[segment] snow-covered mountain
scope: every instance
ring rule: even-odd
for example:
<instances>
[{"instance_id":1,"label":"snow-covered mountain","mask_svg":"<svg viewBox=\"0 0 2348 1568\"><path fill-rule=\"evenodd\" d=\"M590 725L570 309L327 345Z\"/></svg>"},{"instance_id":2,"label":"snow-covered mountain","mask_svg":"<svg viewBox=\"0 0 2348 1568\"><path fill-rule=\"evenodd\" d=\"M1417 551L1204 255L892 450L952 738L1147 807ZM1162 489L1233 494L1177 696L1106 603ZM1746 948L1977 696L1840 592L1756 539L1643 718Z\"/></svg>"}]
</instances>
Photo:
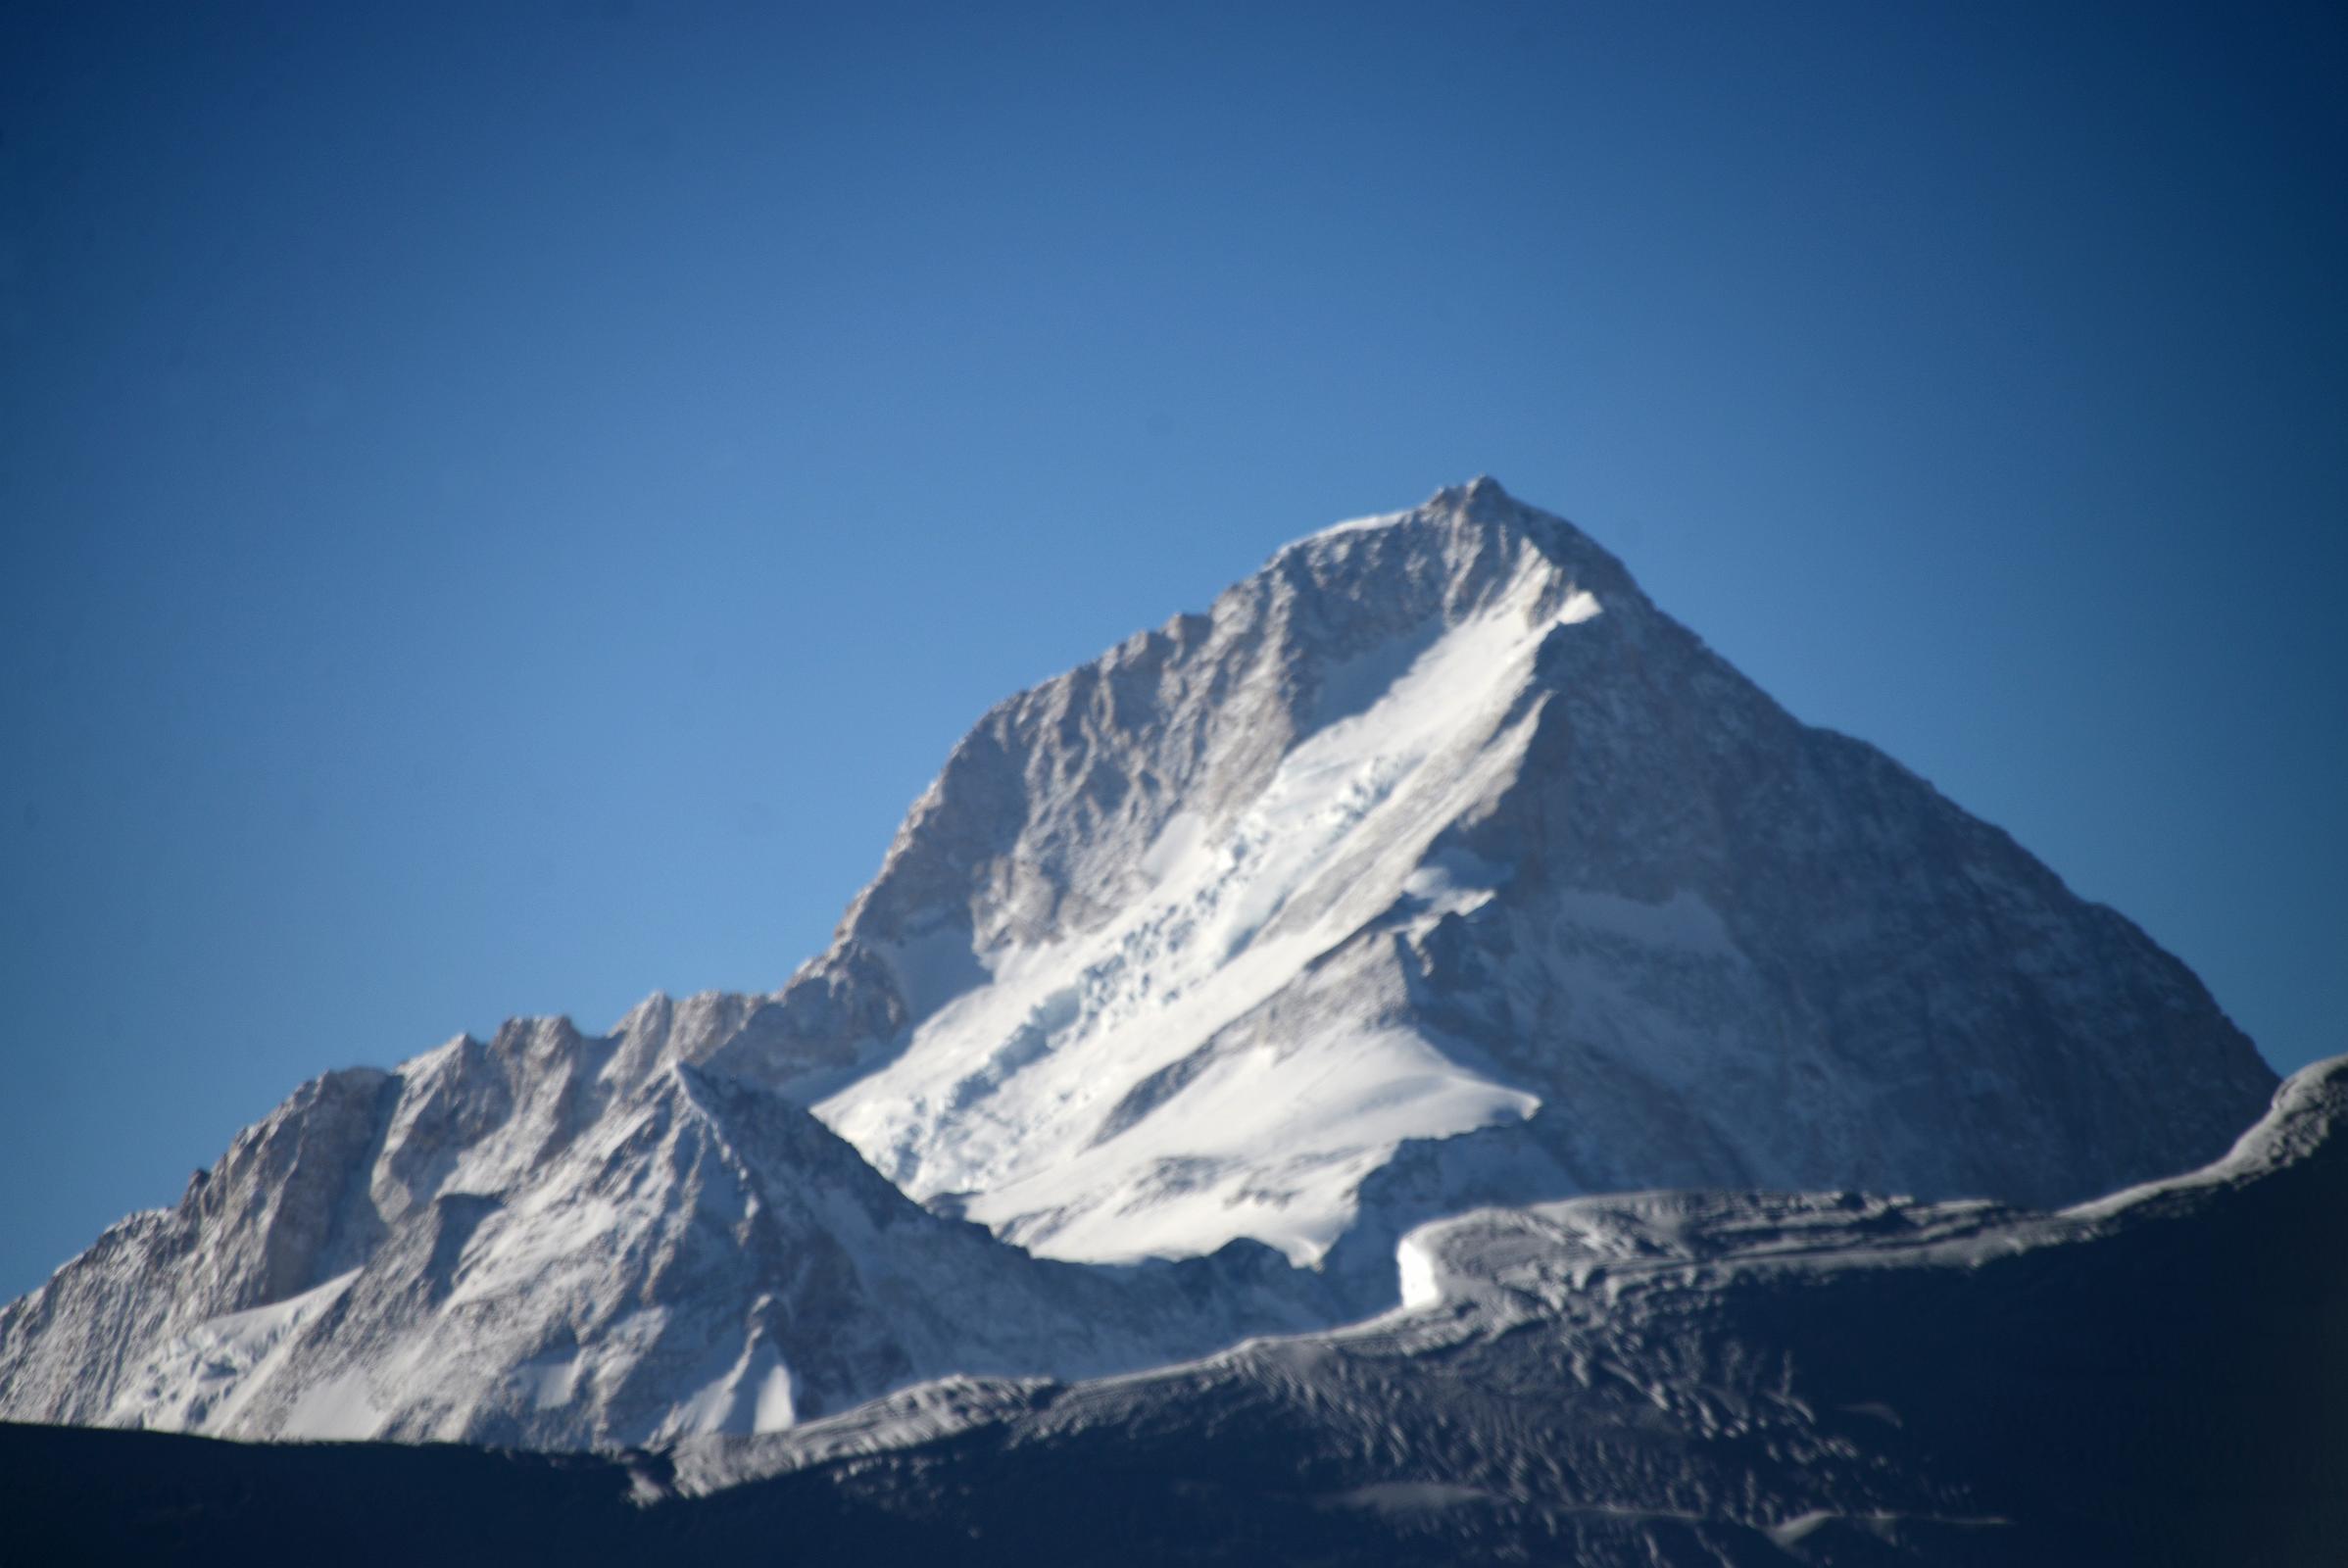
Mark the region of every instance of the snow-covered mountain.
<instances>
[{"instance_id":1,"label":"snow-covered mountain","mask_svg":"<svg viewBox=\"0 0 2348 1568\"><path fill-rule=\"evenodd\" d=\"M703 1432L771 1430L940 1374L1132 1369L1198 1354L1252 1332L1326 1320L1315 1285L1261 1248L1128 1270L1048 1262L914 1205L797 1104L678 1060L676 1046L724 1027L750 1004L709 997L682 1006L655 998L607 1038L585 1038L559 1019L512 1024L489 1044L463 1037L391 1072L354 1068L316 1079L251 1130L171 1208L130 1216L33 1294L0 1312L0 1401L13 1419L135 1426L243 1437L455 1440L550 1447L637 1446Z\"/></svg>"},{"instance_id":2,"label":"snow-covered mountain","mask_svg":"<svg viewBox=\"0 0 2348 1568\"><path fill-rule=\"evenodd\" d=\"M1247 1334L1330 1323L1394 1301L1395 1242L1418 1222L1471 1207L1654 1187L1858 1189L2051 1203L2205 1161L2260 1111L2274 1078L2190 974L2117 913L2079 901L2030 855L1864 744L1798 723L1646 600L1618 563L1578 531L1478 480L1410 511L1315 533L1216 601L997 708L954 751L823 953L770 997L654 998L603 1038L546 1019L305 1086L169 1209L131 1216L0 1318L0 1416L253 1435L446 1437L563 1447L773 1428L945 1373L1072 1377L1191 1356Z\"/></svg>"},{"instance_id":3,"label":"snow-covered mountain","mask_svg":"<svg viewBox=\"0 0 2348 1568\"><path fill-rule=\"evenodd\" d=\"M959 1209L1047 1255L1101 1259L1203 1251L1244 1235L1316 1261L1384 1286L1398 1228L1465 1204L1653 1186L1844 1187L2053 1203L2206 1160L2260 1111L2275 1079L2190 973L2119 914L2077 899L2037 859L1864 743L1799 723L1646 599L1618 562L1576 529L1478 480L1406 513L1340 525L1296 543L1215 602L1000 706L957 747L824 954L786 987L754 1069L802 1098L910 1195Z\"/></svg>"}]
</instances>

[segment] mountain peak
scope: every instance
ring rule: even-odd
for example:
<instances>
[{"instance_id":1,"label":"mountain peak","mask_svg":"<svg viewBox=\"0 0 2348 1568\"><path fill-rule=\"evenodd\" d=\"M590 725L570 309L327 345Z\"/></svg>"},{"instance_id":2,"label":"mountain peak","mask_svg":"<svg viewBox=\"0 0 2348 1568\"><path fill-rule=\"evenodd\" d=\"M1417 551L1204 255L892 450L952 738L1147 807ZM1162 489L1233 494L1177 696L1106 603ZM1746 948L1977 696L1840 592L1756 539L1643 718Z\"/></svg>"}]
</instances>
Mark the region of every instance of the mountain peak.
<instances>
[{"instance_id":1,"label":"mountain peak","mask_svg":"<svg viewBox=\"0 0 2348 1568\"><path fill-rule=\"evenodd\" d=\"M1505 490L1497 479L1489 474L1479 474L1462 484L1443 487L1431 499L1430 506L1441 506L1482 516L1513 514L1519 504Z\"/></svg>"},{"instance_id":2,"label":"mountain peak","mask_svg":"<svg viewBox=\"0 0 2348 1568\"><path fill-rule=\"evenodd\" d=\"M1643 611L1648 603L1623 563L1573 523L1510 496L1491 475L1480 475L1464 483L1443 487L1414 509L1341 521L1297 540L1276 554L1269 569L1301 585L1308 578L1325 591L1319 596L1337 619L1381 624L1409 619L1434 607L1452 621L1517 590L1527 590L1541 615L1577 593L1589 593L1609 611ZM1245 582L1224 597L1247 592Z\"/></svg>"},{"instance_id":3,"label":"mountain peak","mask_svg":"<svg viewBox=\"0 0 2348 1568\"><path fill-rule=\"evenodd\" d=\"M1465 482L1441 487L1418 506L1403 511L1367 515L1333 523L1295 543L1301 544L1418 521L1434 520L1484 525L1518 526L1544 514L1523 505L1505 491L1495 478L1480 474Z\"/></svg>"},{"instance_id":4,"label":"mountain peak","mask_svg":"<svg viewBox=\"0 0 2348 1568\"><path fill-rule=\"evenodd\" d=\"M1481 476L1417 506L1309 534L1194 615L997 706L954 754L824 955L777 999L791 1038L822 1039L819 1115L896 1181L1051 1255L1098 1260L1205 1251L1245 1235L1305 1261L1385 1254L1388 1226L1452 1203L1668 1185L1844 1187L2062 1202L2211 1156L2263 1105L2274 1079L2184 969L2120 917L2076 900L2044 866L1868 746L1802 725L1642 596L1619 563L1584 534ZM857 1040L813 1024L851 1012L885 1023Z\"/></svg>"}]
</instances>

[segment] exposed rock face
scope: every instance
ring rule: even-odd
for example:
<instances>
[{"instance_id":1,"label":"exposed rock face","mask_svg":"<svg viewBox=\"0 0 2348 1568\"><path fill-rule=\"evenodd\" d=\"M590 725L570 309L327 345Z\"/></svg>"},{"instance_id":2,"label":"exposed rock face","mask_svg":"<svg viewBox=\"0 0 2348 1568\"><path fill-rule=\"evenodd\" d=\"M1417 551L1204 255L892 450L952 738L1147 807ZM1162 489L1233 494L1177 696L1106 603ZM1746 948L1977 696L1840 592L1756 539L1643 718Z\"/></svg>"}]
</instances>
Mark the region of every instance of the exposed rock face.
<instances>
[{"instance_id":1,"label":"exposed rock face","mask_svg":"<svg viewBox=\"0 0 2348 1568\"><path fill-rule=\"evenodd\" d=\"M1476 1206L1653 1187L1853 1189L2064 1202L2210 1159L2260 1110L2274 1078L2190 974L2118 914L2076 899L2030 855L1864 744L1799 724L1647 601L1610 555L1482 480L1408 512L1312 535L1216 601L995 709L953 753L825 952L771 997L654 998L603 1038L535 1019L380 1070L329 1073L248 1132L174 1208L131 1216L0 1319L0 1416L269 1436L387 1436L585 1446L775 1428L944 1373L1077 1376L1193 1356L1250 1333L1324 1324L1393 1302L1394 1244L1418 1222Z\"/></svg>"}]
</instances>

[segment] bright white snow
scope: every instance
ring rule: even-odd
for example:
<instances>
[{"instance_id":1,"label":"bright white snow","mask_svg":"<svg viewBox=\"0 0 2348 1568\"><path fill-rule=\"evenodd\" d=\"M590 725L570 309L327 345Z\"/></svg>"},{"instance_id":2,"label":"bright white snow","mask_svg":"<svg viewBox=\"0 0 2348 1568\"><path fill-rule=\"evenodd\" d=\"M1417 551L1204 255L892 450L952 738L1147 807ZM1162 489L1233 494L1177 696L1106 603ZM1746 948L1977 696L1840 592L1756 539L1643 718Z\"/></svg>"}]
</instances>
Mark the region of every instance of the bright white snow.
<instances>
[{"instance_id":1,"label":"bright white snow","mask_svg":"<svg viewBox=\"0 0 2348 1568\"><path fill-rule=\"evenodd\" d=\"M1513 581L1462 623L1421 625L1346 661L1324 683L1322 710L1342 714L1291 750L1256 798L1221 821L1178 811L1137 860L1150 887L1111 923L1048 945L980 955L987 978L922 1021L899 1059L821 1102L817 1112L911 1194L979 1193L965 1211L1048 1255L1100 1259L1207 1252L1240 1235L1270 1242L1300 1262L1317 1257L1352 1217L1354 1188L1405 1139L1443 1137L1532 1114L1539 1097L1460 1065L1408 1024L1375 1026L1344 1013L1204 1063L1169 1105L1121 1135L1094 1142L1101 1118L1126 1095L1297 981L1298 975L1406 895L1422 901L1424 920L1473 906L1505 870L1429 855L1432 840L1505 785L1518 765L1529 724L1507 718L1543 637L1598 613L1587 591L1568 596L1561 613L1539 614L1554 569L1528 551Z\"/></svg>"}]
</instances>

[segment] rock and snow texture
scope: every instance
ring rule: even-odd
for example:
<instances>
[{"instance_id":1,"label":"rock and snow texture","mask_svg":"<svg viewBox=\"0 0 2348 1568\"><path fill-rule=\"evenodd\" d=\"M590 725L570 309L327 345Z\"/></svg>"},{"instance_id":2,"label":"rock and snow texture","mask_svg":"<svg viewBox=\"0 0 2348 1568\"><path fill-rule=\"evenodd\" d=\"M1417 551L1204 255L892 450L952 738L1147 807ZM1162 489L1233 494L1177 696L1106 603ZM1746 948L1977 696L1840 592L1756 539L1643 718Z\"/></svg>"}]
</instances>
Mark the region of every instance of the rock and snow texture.
<instances>
[{"instance_id":1,"label":"rock and snow texture","mask_svg":"<svg viewBox=\"0 0 2348 1568\"><path fill-rule=\"evenodd\" d=\"M1484 480L1296 543L1214 603L999 707L955 749L825 952L771 997L654 998L604 1038L547 1020L306 1086L170 1209L132 1216L0 1318L0 1416L254 1435L434 1437L562 1446L773 1428L944 1373L1060 1376L1143 1365L1391 1303L1395 1241L1420 1221L1477 1206L1651 1187L1856 1188L2051 1203L2200 1163L2255 1116L2274 1080L2190 974L2115 912L2078 901L2030 856L1865 745L1799 724L1654 607L1597 545Z\"/></svg>"},{"instance_id":2,"label":"rock and snow texture","mask_svg":"<svg viewBox=\"0 0 2348 1568\"><path fill-rule=\"evenodd\" d=\"M800 1097L914 1198L941 1200L1043 1254L1099 1260L1205 1251L1243 1235L1381 1282L1398 1230L1462 1205L1657 1186L1840 1187L2061 1202L2206 1160L2259 1112L2274 1077L2190 973L2119 914L2077 899L2038 860L1867 745L1799 723L1646 600L1619 564L1575 528L1479 480L1407 513L1341 525L1294 544L1214 603L997 708L956 749L824 954L781 992L760 1073Z\"/></svg>"},{"instance_id":3,"label":"rock and snow texture","mask_svg":"<svg viewBox=\"0 0 2348 1568\"><path fill-rule=\"evenodd\" d=\"M965 1560L1667 1563L2334 1564L2348 1515L2348 1359L2336 1331L2348 1299L2348 1056L2307 1068L2278 1091L2269 1116L2209 1168L2055 1213L1835 1194L1647 1193L1475 1212L1415 1229L1399 1250L1410 1304L1355 1328L1247 1345L1190 1366L1069 1386L959 1384L920 1389L767 1439L688 1441L673 1450L675 1488L830 1526L837 1542L889 1540L910 1558L929 1546Z\"/></svg>"},{"instance_id":4,"label":"rock and snow texture","mask_svg":"<svg viewBox=\"0 0 2348 1568\"><path fill-rule=\"evenodd\" d=\"M1422 1279L1411 1305L1346 1330L1252 1343L1191 1364L1095 1381L950 1378L772 1435L685 1438L652 1452L565 1459L449 1446L262 1446L0 1424L0 1471L12 1484L8 1544L35 1560L313 1562L325 1539L342 1558L382 1563L540 1560L578 1564L767 1559L975 1565L1214 1563L1854 1565L2335 1568L2348 1525L2348 1359L2336 1328L2348 1303L2348 1057L2297 1074L2266 1120L2214 1166L2054 1214L1841 1195L1639 1194L1464 1215L1414 1230L1402 1257Z\"/></svg>"},{"instance_id":5,"label":"rock and snow texture","mask_svg":"<svg viewBox=\"0 0 2348 1568\"><path fill-rule=\"evenodd\" d=\"M912 1204L802 1108L755 1087L687 1066L673 1048L728 1026L749 1004L711 998L645 1004L611 1037L584 1038L559 1020L511 1025L489 1044L463 1037L389 1073L351 1069L314 1081L239 1141L172 1208L130 1216L38 1291L0 1312L0 1407L10 1419L135 1426L241 1437L445 1439L547 1447L639 1446L700 1433L771 1431L929 1376L1128 1369L1199 1353L1262 1328L1294 1328L1327 1315L1311 1287L1263 1249L1130 1271L1047 1262Z\"/></svg>"}]
</instances>

